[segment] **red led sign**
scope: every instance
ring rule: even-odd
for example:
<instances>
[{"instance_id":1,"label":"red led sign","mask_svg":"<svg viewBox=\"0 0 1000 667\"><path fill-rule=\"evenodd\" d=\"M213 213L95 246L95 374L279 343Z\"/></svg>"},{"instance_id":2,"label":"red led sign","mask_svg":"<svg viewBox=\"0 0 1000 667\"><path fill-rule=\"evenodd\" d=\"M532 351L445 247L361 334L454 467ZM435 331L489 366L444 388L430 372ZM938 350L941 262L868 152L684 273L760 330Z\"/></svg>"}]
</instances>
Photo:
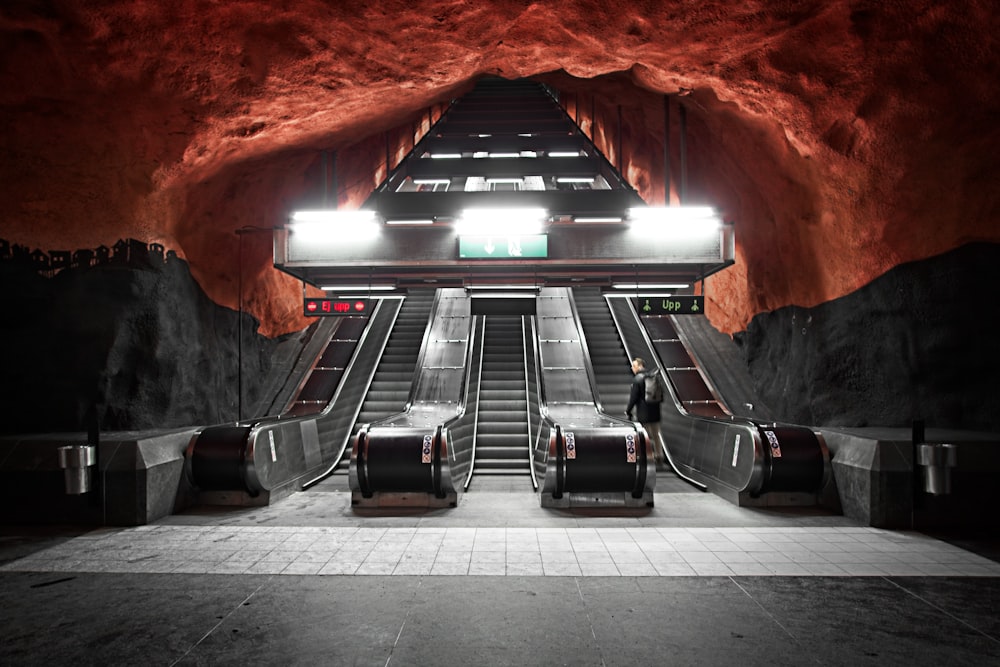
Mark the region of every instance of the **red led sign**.
<instances>
[{"instance_id":1,"label":"red led sign","mask_svg":"<svg viewBox=\"0 0 1000 667\"><path fill-rule=\"evenodd\" d=\"M361 315L367 313L368 307L368 300L362 299L308 298L304 298L304 316L311 316Z\"/></svg>"}]
</instances>

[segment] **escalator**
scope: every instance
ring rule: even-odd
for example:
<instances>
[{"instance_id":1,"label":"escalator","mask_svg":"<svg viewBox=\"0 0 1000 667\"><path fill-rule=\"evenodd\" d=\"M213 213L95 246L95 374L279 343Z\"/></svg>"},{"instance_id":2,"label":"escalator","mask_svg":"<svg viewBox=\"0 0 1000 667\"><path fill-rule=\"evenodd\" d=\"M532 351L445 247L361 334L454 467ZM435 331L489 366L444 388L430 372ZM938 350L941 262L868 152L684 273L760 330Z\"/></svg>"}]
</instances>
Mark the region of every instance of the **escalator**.
<instances>
[{"instance_id":1,"label":"escalator","mask_svg":"<svg viewBox=\"0 0 1000 667\"><path fill-rule=\"evenodd\" d=\"M428 319L430 315L437 290L413 290L404 300L397 319L375 371L373 378L358 415L352 433L356 432L361 425L379 421L404 410L414 379L414 372L421 346L429 324ZM339 462L336 474L347 474L350 458L344 455Z\"/></svg>"},{"instance_id":2,"label":"escalator","mask_svg":"<svg viewBox=\"0 0 1000 667\"><path fill-rule=\"evenodd\" d=\"M530 475L530 465L527 414L528 397L521 316L507 316L493 315L485 317L485 328L477 414L473 474L478 475Z\"/></svg>"},{"instance_id":3,"label":"escalator","mask_svg":"<svg viewBox=\"0 0 1000 667\"><path fill-rule=\"evenodd\" d=\"M597 288L574 288L573 294L593 368L601 404L605 412L617 416L623 414L628 403L630 388L633 376L630 367L630 361L615 327L606 300Z\"/></svg>"},{"instance_id":4,"label":"escalator","mask_svg":"<svg viewBox=\"0 0 1000 667\"><path fill-rule=\"evenodd\" d=\"M658 367L670 393L661 408L661 428L666 444L668 461L678 475L738 505L792 505L815 504L817 495L829 480L830 470L829 454L820 435L805 427L732 416L704 376L668 317L640 317L629 298L608 298L610 313L628 356L646 358L649 365Z\"/></svg>"}]
</instances>

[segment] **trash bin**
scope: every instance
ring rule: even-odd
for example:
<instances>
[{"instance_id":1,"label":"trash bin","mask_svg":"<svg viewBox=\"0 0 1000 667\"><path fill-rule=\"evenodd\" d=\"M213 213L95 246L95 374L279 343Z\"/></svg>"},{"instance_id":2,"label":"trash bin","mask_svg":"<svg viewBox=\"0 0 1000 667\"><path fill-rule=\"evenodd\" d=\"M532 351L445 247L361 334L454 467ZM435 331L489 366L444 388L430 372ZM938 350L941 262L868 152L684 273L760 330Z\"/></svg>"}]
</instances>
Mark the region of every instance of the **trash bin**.
<instances>
[{"instance_id":1,"label":"trash bin","mask_svg":"<svg viewBox=\"0 0 1000 667\"><path fill-rule=\"evenodd\" d=\"M64 471L66 493L72 495L87 493L91 490L91 469L95 466L97 459L97 447L92 445L71 445L58 448L59 465Z\"/></svg>"},{"instance_id":2,"label":"trash bin","mask_svg":"<svg viewBox=\"0 0 1000 667\"><path fill-rule=\"evenodd\" d=\"M921 466L925 492L934 495L944 495L951 493L951 469L957 465L957 445L942 443L922 443L917 446L917 463Z\"/></svg>"}]
</instances>

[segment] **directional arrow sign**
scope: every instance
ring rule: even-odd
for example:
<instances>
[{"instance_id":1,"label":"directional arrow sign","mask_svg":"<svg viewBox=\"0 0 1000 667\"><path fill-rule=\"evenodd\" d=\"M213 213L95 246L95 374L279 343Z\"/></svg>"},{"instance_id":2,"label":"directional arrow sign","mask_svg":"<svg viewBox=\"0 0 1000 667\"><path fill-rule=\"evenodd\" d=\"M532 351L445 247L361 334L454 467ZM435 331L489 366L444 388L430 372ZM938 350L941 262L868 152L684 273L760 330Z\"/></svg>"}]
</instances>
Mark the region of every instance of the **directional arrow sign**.
<instances>
[{"instance_id":1,"label":"directional arrow sign","mask_svg":"<svg viewBox=\"0 0 1000 667\"><path fill-rule=\"evenodd\" d=\"M704 296L640 297L636 301L636 307L640 315L665 315L704 314Z\"/></svg>"},{"instance_id":2,"label":"directional arrow sign","mask_svg":"<svg viewBox=\"0 0 1000 667\"><path fill-rule=\"evenodd\" d=\"M532 235L490 236L480 235L459 237L459 259L511 259L534 258L547 258L547 234L542 234Z\"/></svg>"}]
</instances>

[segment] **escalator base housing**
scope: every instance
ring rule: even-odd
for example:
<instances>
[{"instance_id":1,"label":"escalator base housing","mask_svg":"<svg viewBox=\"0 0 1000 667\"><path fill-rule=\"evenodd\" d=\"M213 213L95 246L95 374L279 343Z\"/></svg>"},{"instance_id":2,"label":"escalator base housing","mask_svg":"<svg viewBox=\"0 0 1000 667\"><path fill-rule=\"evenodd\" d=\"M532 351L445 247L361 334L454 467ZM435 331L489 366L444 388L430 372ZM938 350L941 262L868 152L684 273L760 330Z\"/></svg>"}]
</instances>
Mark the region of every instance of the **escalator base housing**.
<instances>
[{"instance_id":1,"label":"escalator base housing","mask_svg":"<svg viewBox=\"0 0 1000 667\"><path fill-rule=\"evenodd\" d=\"M546 508L570 509L575 508L619 508L623 507L632 508L650 508L654 506L653 490L647 490L638 499L628 492L621 493L609 492L587 493L563 493L561 498L554 498L552 493L540 492L540 506Z\"/></svg>"},{"instance_id":2,"label":"escalator base housing","mask_svg":"<svg viewBox=\"0 0 1000 667\"><path fill-rule=\"evenodd\" d=\"M374 492L368 499L360 492L354 491L351 496L352 507L356 509L374 509L391 507L396 508L452 508L458 506L458 493L447 493L441 498L432 493L408 492Z\"/></svg>"}]
</instances>

